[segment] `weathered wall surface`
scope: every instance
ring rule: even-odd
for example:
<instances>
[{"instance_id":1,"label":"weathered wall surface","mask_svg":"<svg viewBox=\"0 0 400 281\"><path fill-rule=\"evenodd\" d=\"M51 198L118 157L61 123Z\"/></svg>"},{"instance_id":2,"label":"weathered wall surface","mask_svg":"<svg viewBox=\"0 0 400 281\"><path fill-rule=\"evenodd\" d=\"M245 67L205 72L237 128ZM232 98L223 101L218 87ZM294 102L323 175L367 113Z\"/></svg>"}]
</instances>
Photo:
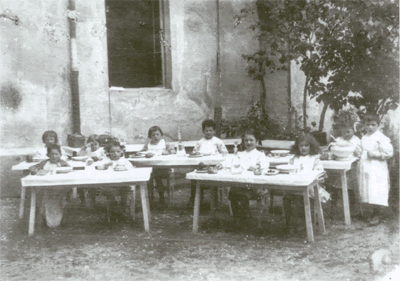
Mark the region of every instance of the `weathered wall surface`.
<instances>
[{"instance_id":1,"label":"weathered wall surface","mask_svg":"<svg viewBox=\"0 0 400 281\"><path fill-rule=\"evenodd\" d=\"M69 65L68 40L66 10L67 0L58 1L44 0L39 3L32 1L9 1L1 0L2 13L19 16L20 22L17 26L10 19L0 18L0 25L1 32L0 41L1 50L0 57L1 64L0 68L1 108L1 147L26 146L41 145L41 135L45 130L52 129L58 132L61 136L65 136L70 130L71 116L70 112ZM10 100L20 99L20 103L10 107Z\"/></svg>"}]
</instances>

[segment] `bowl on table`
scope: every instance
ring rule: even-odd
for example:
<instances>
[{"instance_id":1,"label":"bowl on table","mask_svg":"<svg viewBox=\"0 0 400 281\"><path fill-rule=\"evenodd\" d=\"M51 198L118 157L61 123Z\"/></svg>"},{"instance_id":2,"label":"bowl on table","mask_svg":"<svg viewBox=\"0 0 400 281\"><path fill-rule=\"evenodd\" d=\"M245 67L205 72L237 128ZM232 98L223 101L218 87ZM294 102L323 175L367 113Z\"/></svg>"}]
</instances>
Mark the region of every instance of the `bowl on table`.
<instances>
[{"instance_id":1,"label":"bowl on table","mask_svg":"<svg viewBox=\"0 0 400 281\"><path fill-rule=\"evenodd\" d=\"M75 156L71 158L73 159L71 160L77 161L81 161L83 162L87 160L88 158L88 156Z\"/></svg>"},{"instance_id":2,"label":"bowl on table","mask_svg":"<svg viewBox=\"0 0 400 281\"><path fill-rule=\"evenodd\" d=\"M295 165L277 165L276 168L278 169L279 173L287 174L291 174L295 172L297 168Z\"/></svg>"},{"instance_id":3,"label":"bowl on table","mask_svg":"<svg viewBox=\"0 0 400 281\"><path fill-rule=\"evenodd\" d=\"M109 166L108 164L99 164L101 165L96 165L95 168L97 170L107 170Z\"/></svg>"},{"instance_id":4,"label":"bowl on table","mask_svg":"<svg viewBox=\"0 0 400 281\"><path fill-rule=\"evenodd\" d=\"M352 155L355 150L355 146L347 143L339 142L338 142L331 147L331 152L335 155L337 160L347 159Z\"/></svg>"},{"instance_id":5,"label":"bowl on table","mask_svg":"<svg viewBox=\"0 0 400 281\"><path fill-rule=\"evenodd\" d=\"M289 155L290 153L290 151L288 150L272 150L271 152L272 156L276 158L285 157Z\"/></svg>"}]
</instances>

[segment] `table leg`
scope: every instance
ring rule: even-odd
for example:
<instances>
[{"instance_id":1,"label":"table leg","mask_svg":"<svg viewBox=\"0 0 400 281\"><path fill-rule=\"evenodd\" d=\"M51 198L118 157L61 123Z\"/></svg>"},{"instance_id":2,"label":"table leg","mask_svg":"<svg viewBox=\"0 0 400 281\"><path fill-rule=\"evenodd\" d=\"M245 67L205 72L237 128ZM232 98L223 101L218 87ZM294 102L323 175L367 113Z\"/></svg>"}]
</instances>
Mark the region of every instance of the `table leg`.
<instances>
[{"instance_id":1,"label":"table leg","mask_svg":"<svg viewBox=\"0 0 400 281\"><path fill-rule=\"evenodd\" d=\"M24 208L26 193L26 189L23 185L21 188L21 198L20 202L19 217L21 219L23 218Z\"/></svg>"},{"instance_id":2,"label":"table leg","mask_svg":"<svg viewBox=\"0 0 400 281\"><path fill-rule=\"evenodd\" d=\"M310 206L310 202L308 192L306 189L305 191L303 191L304 204L305 212L305 217L307 233L308 241L310 242L314 242L313 228L312 223L311 213Z\"/></svg>"},{"instance_id":3,"label":"table leg","mask_svg":"<svg viewBox=\"0 0 400 281\"><path fill-rule=\"evenodd\" d=\"M143 214L144 222L144 227L146 232L149 232L150 230L149 220L150 214L149 207L148 202L149 204L148 198L147 187L147 183L145 182L141 182L140 185L140 189L142 205Z\"/></svg>"},{"instance_id":4,"label":"table leg","mask_svg":"<svg viewBox=\"0 0 400 281\"><path fill-rule=\"evenodd\" d=\"M28 231L29 236L32 236L34 234L35 224L36 203L36 190L33 186L31 189L31 206L30 211L29 228L29 233Z\"/></svg>"},{"instance_id":5,"label":"table leg","mask_svg":"<svg viewBox=\"0 0 400 281\"><path fill-rule=\"evenodd\" d=\"M321 202L320 197L318 191L318 186L316 183L313 188L314 188L314 193L316 196L314 207L316 210L318 217L319 230L321 234L324 234L325 232L325 228L323 211Z\"/></svg>"},{"instance_id":6,"label":"table leg","mask_svg":"<svg viewBox=\"0 0 400 281\"><path fill-rule=\"evenodd\" d=\"M214 186L210 186L211 196L211 200L210 209L212 218L215 218L216 214L217 202L217 197L218 187Z\"/></svg>"},{"instance_id":7,"label":"table leg","mask_svg":"<svg viewBox=\"0 0 400 281\"><path fill-rule=\"evenodd\" d=\"M135 209L136 197L136 185L135 185L131 186L131 188L132 196L130 204L130 209L131 215L133 220L135 221L136 217Z\"/></svg>"},{"instance_id":8,"label":"table leg","mask_svg":"<svg viewBox=\"0 0 400 281\"><path fill-rule=\"evenodd\" d=\"M149 197L149 191L147 186L147 182L146 185L146 190L145 188L146 197L148 212L148 217L150 223L151 221L151 209Z\"/></svg>"},{"instance_id":9,"label":"table leg","mask_svg":"<svg viewBox=\"0 0 400 281\"><path fill-rule=\"evenodd\" d=\"M195 199L194 206L193 225L193 232L195 233L198 231L199 223L200 203L200 182L198 181L193 181L191 182L196 182L196 186Z\"/></svg>"},{"instance_id":10,"label":"table leg","mask_svg":"<svg viewBox=\"0 0 400 281\"><path fill-rule=\"evenodd\" d=\"M342 189L343 205L344 211L345 225L347 226L351 225L350 209L349 205L348 190L347 181L346 172L347 171L343 170L341 172L341 181Z\"/></svg>"}]
</instances>

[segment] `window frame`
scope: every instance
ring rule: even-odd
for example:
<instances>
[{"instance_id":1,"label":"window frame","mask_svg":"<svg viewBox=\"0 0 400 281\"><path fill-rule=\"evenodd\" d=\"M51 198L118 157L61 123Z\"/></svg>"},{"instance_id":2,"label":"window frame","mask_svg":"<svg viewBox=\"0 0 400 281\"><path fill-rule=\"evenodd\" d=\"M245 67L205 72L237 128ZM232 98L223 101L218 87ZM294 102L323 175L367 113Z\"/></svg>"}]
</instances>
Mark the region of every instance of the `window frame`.
<instances>
[{"instance_id":1,"label":"window frame","mask_svg":"<svg viewBox=\"0 0 400 281\"><path fill-rule=\"evenodd\" d=\"M169 0L158 0L159 2L160 21L161 53L162 75L162 86L146 87L132 87L126 88L119 86L113 86L109 87L110 90L114 90L125 89L129 90L142 89L172 89L172 70L171 47L171 40L170 21L169 4ZM107 50L107 66L108 68L109 55ZM110 79L110 75L108 69L108 74L107 78ZM107 8L106 0L104 2L105 8ZM107 39L107 46L108 44L108 37ZM107 26L107 19L106 24Z\"/></svg>"}]
</instances>

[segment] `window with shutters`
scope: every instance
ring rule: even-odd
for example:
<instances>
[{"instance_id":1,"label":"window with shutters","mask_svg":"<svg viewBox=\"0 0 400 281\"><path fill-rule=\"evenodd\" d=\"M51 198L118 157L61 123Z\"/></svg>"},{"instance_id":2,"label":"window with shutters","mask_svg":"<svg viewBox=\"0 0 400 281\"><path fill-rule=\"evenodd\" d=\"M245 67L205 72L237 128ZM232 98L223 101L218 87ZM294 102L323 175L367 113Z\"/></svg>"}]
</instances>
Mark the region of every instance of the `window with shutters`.
<instances>
[{"instance_id":1,"label":"window with shutters","mask_svg":"<svg viewBox=\"0 0 400 281\"><path fill-rule=\"evenodd\" d=\"M171 88L171 60L169 40L169 12L167 0L106 0L106 15L108 50L108 59L109 81L110 87L138 88L143 87L162 87Z\"/></svg>"}]
</instances>

